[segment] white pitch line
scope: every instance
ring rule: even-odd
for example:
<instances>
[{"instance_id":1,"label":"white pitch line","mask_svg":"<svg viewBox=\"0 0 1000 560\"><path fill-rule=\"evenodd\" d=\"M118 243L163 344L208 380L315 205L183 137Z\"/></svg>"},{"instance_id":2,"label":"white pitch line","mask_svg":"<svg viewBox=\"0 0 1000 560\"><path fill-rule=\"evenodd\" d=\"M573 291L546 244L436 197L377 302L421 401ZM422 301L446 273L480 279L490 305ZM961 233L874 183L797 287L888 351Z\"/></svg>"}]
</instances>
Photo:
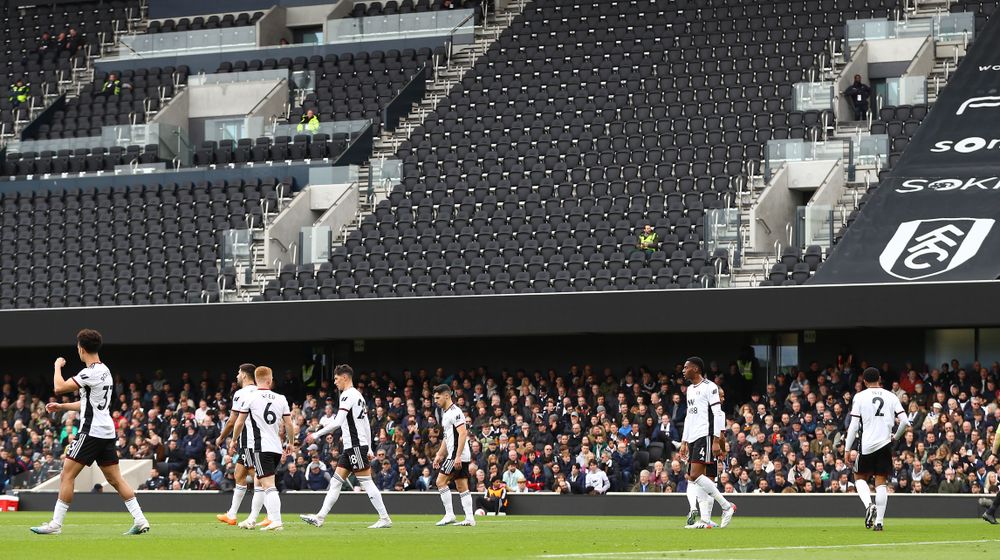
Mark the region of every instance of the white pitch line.
<instances>
[{"instance_id":1,"label":"white pitch line","mask_svg":"<svg viewBox=\"0 0 1000 560\"><path fill-rule=\"evenodd\" d=\"M640 556L674 554L715 553L762 551L797 550L840 549L900 546L914 546L962 544L993 543L1000 542L1000 539L981 539L976 540L924 541L830 545L808 546L786 546L706 549L645 551L629 552L603 552L568 554L551 554L538 556L538 558L601 558L613 556L619 557L628 556Z\"/></svg>"}]
</instances>

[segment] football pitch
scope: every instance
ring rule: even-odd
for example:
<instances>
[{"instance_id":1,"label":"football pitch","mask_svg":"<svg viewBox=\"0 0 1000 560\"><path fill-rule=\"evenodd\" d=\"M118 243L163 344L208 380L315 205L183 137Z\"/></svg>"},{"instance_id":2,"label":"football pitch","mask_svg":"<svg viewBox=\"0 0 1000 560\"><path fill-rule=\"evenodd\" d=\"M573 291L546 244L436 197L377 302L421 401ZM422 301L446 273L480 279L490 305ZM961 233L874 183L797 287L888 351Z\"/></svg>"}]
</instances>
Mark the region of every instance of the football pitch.
<instances>
[{"instance_id":1,"label":"football pitch","mask_svg":"<svg viewBox=\"0 0 1000 560\"><path fill-rule=\"evenodd\" d=\"M517 516L480 518L477 528L433 526L440 516L395 516L393 529L371 531L365 527L376 520L374 516L331 515L321 529L303 524L296 514L285 514L285 531L274 533L242 530L219 523L209 514L148 514L152 528L149 534L128 537L120 535L132 524L128 514L70 512L61 535L43 536L32 534L27 527L49 520L49 512L0 513L0 548L5 558L171 558L307 558L316 553L325 558L463 559L468 558L557 560L564 559L671 559L700 560L846 559L929 558L994 559L1000 557L1000 529L977 519L887 519L885 532L875 533L864 529L862 518L736 518L727 529L685 530L683 517L653 517Z\"/></svg>"}]
</instances>

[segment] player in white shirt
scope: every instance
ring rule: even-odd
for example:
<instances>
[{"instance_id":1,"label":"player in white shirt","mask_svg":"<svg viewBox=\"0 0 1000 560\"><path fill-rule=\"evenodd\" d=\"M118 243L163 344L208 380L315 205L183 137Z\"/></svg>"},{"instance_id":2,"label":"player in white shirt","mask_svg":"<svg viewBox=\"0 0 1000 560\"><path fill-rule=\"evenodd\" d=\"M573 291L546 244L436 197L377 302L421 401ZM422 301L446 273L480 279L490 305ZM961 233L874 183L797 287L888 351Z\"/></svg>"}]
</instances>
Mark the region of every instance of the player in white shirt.
<instances>
[{"instance_id":1,"label":"player in white shirt","mask_svg":"<svg viewBox=\"0 0 1000 560\"><path fill-rule=\"evenodd\" d=\"M291 420L290 409L285 397L272 391L273 378L272 369L261 366L255 369L254 374L257 389L233 411L239 413L234 429L235 433L242 433L249 419L249 429L246 433L248 449L253 456L252 463L256 473L256 483L264 489L264 505L270 522L261 528L262 531L283 531L280 507L280 498L275 483L275 475L279 464L283 462L288 450L292 447L295 431ZM284 429L284 445L279 436L280 428Z\"/></svg>"},{"instance_id":2,"label":"player in white shirt","mask_svg":"<svg viewBox=\"0 0 1000 560\"><path fill-rule=\"evenodd\" d=\"M248 476L254 476L255 483L250 516L244 528L253 528L256 524L256 519L263 505L264 489L256 483L256 477L252 460L253 455L248 451L246 431L239 433L232 432L239 414L235 411L242 408L257 389L254 377L256 365L246 363L239 366L237 373L237 381L240 387L234 394L229 416L227 421L216 441L216 446L221 449L230 433L234 434L229 446L229 457L236 457L235 474L235 486L230 508L226 513L217 515L218 521L231 525L237 525L236 515L247 490L246 481ZM268 523L266 519L261 525Z\"/></svg>"},{"instance_id":3,"label":"player in white shirt","mask_svg":"<svg viewBox=\"0 0 1000 560\"><path fill-rule=\"evenodd\" d=\"M854 396L851 411L851 422L848 430L845 451L853 456L857 492L865 508L865 524L867 528L882 531L888 496L886 482L892 468L892 443L902 438L910 422L899 400L895 394L882 388L880 374L877 368L870 367L863 371L863 380L867 388ZM869 480L874 473L876 488L875 504L871 503ZM861 432L861 451L858 455L853 447L859 428ZM900 422L893 435L893 428L897 418Z\"/></svg>"},{"instance_id":4,"label":"player in white shirt","mask_svg":"<svg viewBox=\"0 0 1000 560\"><path fill-rule=\"evenodd\" d=\"M61 411L78 411L82 422L76 438L67 450L60 478L60 489L52 520L30 530L37 534L60 534L65 515L73 499L75 481L83 468L96 462L108 482L119 493L134 521L133 526L124 534L133 535L149 532L150 526L139 505L134 491L121 475L116 448L116 429L109 410L113 401L114 382L108 367L102 363L98 353L102 345L102 337L96 330L84 329L77 334L77 347L79 359L87 366L68 381L63 378L62 370L67 361L61 357L55 360L53 380L55 394L62 394L80 391L81 400L70 404L48 403L45 410L50 414Z\"/></svg>"},{"instance_id":5,"label":"player in white shirt","mask_svg":"<svg viewBox=\"0 0 1000 560\"><path fill-rule=\"evenodd\" d=\"M687 478L687 495L691 511L689 522L699 511L699 500L706 495L714 499L722 508L721 528L728 526L737 508L718 491L715 483L707 475L710 466L715 464L715 456L725 458L727 451L727 443L723 433L725 425L725 417L722 411L719 387L704 377L704 361L698 357L690 357L684 364L684 375L690 384L686 391L687 409L679 454L681 458L688 461ZM689 523L687 527L698 528L710 526L710 520L701 519L701 523Z\"/></svg>"},{"instance_id":6,"label":"player in white shirt","mask_svg":"<svg viewBox=\"0 0 1000 560\"><path fill-rule=\"evenodd\" d=\"M451 388L446 384L436 385L433 391L435 402L438 407L437 418L444 442L440 447L433 461L433 467L439 470L436 482L446 515L435 525L440 526L448 525L456 522L449 483L453 481L460 494L460 501L466 518L456 525L461 526L475 526L472 497L470 496L468 466L471 461L471 452L468 443L468 430L464 411L453 401Z\"/></svg>"},{"instance_id":7,"label":"player in white shirt","mask_svg":"<svg viewBox=\"0 0 1000 560\"><path fill-rule=\"evenodd\" d=\"M332 422L312 434L307 435L305 441L307 445L338 429L341 430L343 451L320 510L316 515L300 515L301 519L307 523L319 527L323 525L326 517L339 498L343 486L350 473L354 473L379 515L379 520L368 528L375 529L388 528L393 525L386 510L379 490L372 479L370 462L374 455L371 449L371 427L366 402L361 393L353 385L353 370L349 365L343 364L334 368L334 382L340 393L338 413Z\"/></svg>"}]
</instances>

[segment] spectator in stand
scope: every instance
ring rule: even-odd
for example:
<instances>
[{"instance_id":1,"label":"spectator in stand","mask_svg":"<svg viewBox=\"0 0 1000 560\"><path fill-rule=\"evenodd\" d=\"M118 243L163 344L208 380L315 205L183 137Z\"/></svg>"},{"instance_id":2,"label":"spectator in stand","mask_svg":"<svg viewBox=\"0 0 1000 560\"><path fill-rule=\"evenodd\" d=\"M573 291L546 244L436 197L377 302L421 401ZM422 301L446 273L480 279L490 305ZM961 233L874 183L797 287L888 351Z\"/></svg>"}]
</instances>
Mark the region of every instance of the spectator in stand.
<instances>
[{"instance_id":1,"label":"spectator in stand","mask_svg":"<svg viewBox=\"0 0 1000 560\"><path fill-rule=\"evenodd\" d=\"M610 487L610 482L606 473L598 467L597 461L592 459L589 463L589 469L586 475L586 494L599 495L607 493Z\"/></svg>"},{"instance_id":2,"label":"spectator in stand","mask_svg":"<svg viewBox=\"0 0 1000 560\"><path fill-rule=\"evenodd\" d=\"M643 469L639 475L639 480L634 484L630 490L633 493L660 493L663 491L663 487L657 482L651 479L651 474L649 470Z\"/></svg>"},{"instance_id":3,"label":"spectator in stand","mask_svg":"<svg viewBox=\"0 0 1000 560\"><path fill-rule=\"evenodd\" d=\"M523 472L518 468L518 463L515 461L508 461L502 477L505 486L512 491L518 487L518 481L526 479Z\"/></svg>"},{"instance_id":4,"label":"spectator in stand","mask_svg":"<svg viewBox=\"0 0 1000 560\"><path fill-rule=\"evenodd\" d=\"M282 486L284 491L295 490L302 490L306 488L306 484L304 476L298 468L297 464L293 462L289 464L285 473L282 477Z\"/></svg>"},{"instance_id":5,"label":"spectator in stand","mask_svg":"<svg viewBox=\"0 0 1000 560\"><path fill-rule=\"evenodd\" d=\"M305 479L307 489L315 491L323 491L327 489L329 485L330 475L328 471L324 469L322 464L318 460L310 463L308 469Z\"/></svg>"},{"instance_id":6,"label":"spectator in stand","mask_svg":"<svg viewBox=\"0 0 1000 560\"><path fill-rule=\"evenodd\" d=\"M69 52L71 57L76 55L82 44L82 39L78 34L76 28L70 28L63 38L61 45L61 50L65 52Z\"/></svg>"},{"instance_id":7,"label":"spectator in stand","mask_svg":"<svg viewBox=\"0 0 1000 560\"><path fill-rule=\"evenodd\" d=\"M42 55L56 52L57 50L56 44L49 31L44 31L39 38L37 52Z\"/></svg>"},{"instance_id":8,"label":"spectator in stand","mask_svg":"<svg viewBox=\"0 0 1000 560\"><path fill-rule=\"evenodd\" d=\"M549 485L540 465L536 464L532 466L531 472L526 479L526 484L528 492L539 492L546 491Z\"/></svg>"}]
</instances>

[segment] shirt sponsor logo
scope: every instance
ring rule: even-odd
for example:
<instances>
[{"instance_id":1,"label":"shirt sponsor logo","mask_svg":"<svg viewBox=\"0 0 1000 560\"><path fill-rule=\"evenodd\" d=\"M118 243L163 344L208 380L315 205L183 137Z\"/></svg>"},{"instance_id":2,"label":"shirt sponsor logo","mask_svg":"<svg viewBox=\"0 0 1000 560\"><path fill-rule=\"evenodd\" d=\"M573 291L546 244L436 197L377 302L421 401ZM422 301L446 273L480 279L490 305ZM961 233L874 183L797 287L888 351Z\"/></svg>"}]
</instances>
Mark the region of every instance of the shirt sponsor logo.
<instances>
[{"instance_id":1,"label":"shirt sponsor logo","mask_svg":"<svg viewBox=\"0 0 1000 560\"><path fill-rule=\"evenodd\" d=\"M881 254L879 260L882 269L889 274L903 280L918 280L934 276L955 269L975 256L997 220L977 218L941 218L939 219L917 220L901 223Z\"/></svg>"},{"instance_id":2,"label":"shirt sponsor logo","mask_svg":"<svg viewBox=\"0 0 1000 560\"><path fill-rule=\"evenodd\" d=\"M988 177L986 178L979 178L957 179L952 178L938 179L912 179L904 181L901 186L895 189L895 192L904 194L909 193L918 192L926 190L943 192L954 191L963 191L971 189L978 190L1000 190L1000 177Z\"/></svg>"}]
</instances>

